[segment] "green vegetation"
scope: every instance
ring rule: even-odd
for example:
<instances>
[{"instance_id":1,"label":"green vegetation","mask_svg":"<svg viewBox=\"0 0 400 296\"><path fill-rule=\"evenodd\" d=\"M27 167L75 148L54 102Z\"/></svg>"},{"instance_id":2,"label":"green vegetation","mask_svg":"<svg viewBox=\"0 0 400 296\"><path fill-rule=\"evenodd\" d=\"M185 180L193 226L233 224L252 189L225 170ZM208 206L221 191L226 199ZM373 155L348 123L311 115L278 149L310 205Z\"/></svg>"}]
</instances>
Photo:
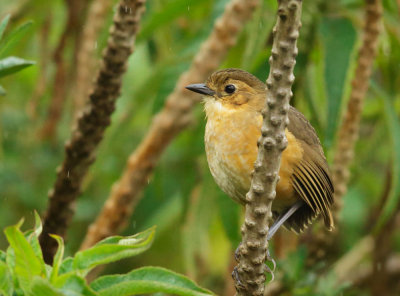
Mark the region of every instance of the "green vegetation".
<instances>
[{"instance_id":1,"label":"green vegetation","mask_svg":"<svg viewBox=\"0 0 400 296\"><path fill-rule=\"evenodd\" d=\"M136 295L145 293L160 292L172 293L178 295L196 296L211 295L208 291L202 289L186 278L163 268L153 267L145 267L134 270L124 275L103 276L88 284L85 280L85 276L98 265L105 264L140 254L149 248L153 240L155 233L155 229L150 229L132 236L124 237L118 236L106 238L91 248L83 251L77 252L74 257L63 258L64 254L64 244L62 238L54 235L53 237L58 243L59 247L54 259L53 267L44 263L38 239L42 229L40 218L35 212L36 224L34 229L24 233L20 230L23 220L14 226L7 227L4 231L10 245L6 252L0 251L0 293L5 296L14 295L32 295L51 296L74 295L96 296L107 295Z\"/></svg>"},{"instance_id":2,"label":"green vegetation","mask_svg":"<svg viewBox=\"0 0 400 296\"><path fill-rule=\"evenodd\" d=\"M145 135L154 115L163 108L167 95L174 89L177 78L188 68L194 55L210 32L215 19L221 14L228 0L166 0L148 1L135 45L112 120L99 147L96 161L90 168L76 206L76 212L66 239L64 260L64 243L58 237L59 247L54 267L44 265L37 240L40 224L34 210L43 216L47 205L47 194L54 182L57 168L63 159L65 141L69 138L76 114L74 97L76 89L77 55L88 10L87 1L0 0L0 149L0 228L6 229L0 240L0 259L0 294L9 295L90 295L118 295L157 293L184 295L208 295L204 287L221 296L234 284L231 278L233 254L240 240L241 208L221 192L210 175L204 151L204 114L200 103L195 109L195 118L189 127L177 136L162 156L126 228L119 237L109 237L87 251L78 251L90 223L94 221L110 193L112 186L120 177L129 156ZM376 263L391 259L400 253L399 209L400 187L400 14L399 1L384 0L382 29L370 87L365 100L348 188L340 216L339 235L334 250L327 258L309 267L307 261L308 247L296 241L293 234L282 229L279 238L271 243L273 257L278 261L274 280L282 282L287 295L370 295L384 277L391 293L400 293L399 284L387 270L376 270L367 280L355 285L338 279L333 267L366 236L372 233L374 238L388 232L379 256L373 248L352 271L352 276L360 274L361 267L370 268ZM331 165L336 147L338 130L348 99L360 44L364 14L364 2L359 0L303 1L303 26L300 33L292 104L305 114L317 131ZM271 30L276 18L276 0L263 0L220 68L237 67L249 71L265 82L269 69L267 62L271 47ZM95 62L100 60L114 12L111 8L102 19L102 28L93 45ZM63 97L58 105L61 115L52 136L43 136L43 127L49 119L49 107L57 96ZM104 273L121 275L103 275L88 285L84 280L86 273L96 266L109 262ZM61 52L59 48L71 14L76 16L76 24L68 32ZM23 217L33 230L23 233L18 222ZM106 242L108 250L119 249L115 253L101 252L102 259L95 254ZM307 242L307 234L299 237ZM54 78L61 73L62 81ZM78 17L71 12L79 10ZM91 80L97 76L93 70Z\"/></svg>"}]
</instances>

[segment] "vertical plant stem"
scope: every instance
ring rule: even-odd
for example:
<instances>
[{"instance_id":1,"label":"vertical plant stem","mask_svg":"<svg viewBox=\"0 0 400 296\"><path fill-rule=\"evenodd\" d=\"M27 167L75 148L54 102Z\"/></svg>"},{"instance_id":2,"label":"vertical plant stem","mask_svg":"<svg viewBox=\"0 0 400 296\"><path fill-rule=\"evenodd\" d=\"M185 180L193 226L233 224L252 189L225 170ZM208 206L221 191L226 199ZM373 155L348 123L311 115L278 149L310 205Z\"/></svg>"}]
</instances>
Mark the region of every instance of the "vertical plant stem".
<instances>
[{"instance_id":1,"label":"vertical plant stem","mask_svg":"<svg viewBox=\"0 0 400 296\"><path fill-rule=\"evenodd\" d=\"M381 24L380 23L382 12L381 0L365 0L366 5L366 9L364 29L362 46L359 51L357 66L352 83L352 87L345 115L337 136L338 142L334 157L333 174L332 176L335 187L335 212L337 221L337 214L340 210L342 206L341 199L347 190L347 185L349 178L349 167L353 159L354 153L354 146L358 137L360 120L365 97L367 91L369 86L369 82L376 53Z\"/></svg>"},{"instance_id":2,"label":"vertical plant stem","mask_svg":"<svg viewBox=\"0 0 400 296\"><path fill-rule=\"evenodd\" d=\"M126 69L126 63L133 49L133 42L144 7L145 0L121 0L114 18L114 23L111 29L107 47L103 54L102 64L93 90L90 96L90 102L81 115L69 141L65 144L65 157L61 166L57 170L57 177L54 185L49 194L49 203L44 222L43 232L40 238L40 242L46 263L51 263L57 247L57 242L48 235L55 234L64 237L69 224L74 212L74 203L81 190L81 185L89 167L95 161L95 150L102 139L105 129L110 123L110 117L115 108L115 102L120 93L122 76Z\"/></svg>"},{"instance_id":3,"label":"vertical plant stem","mask_svg":"<svg viewBox=\"0 0 400 296\"><path fill-rule=\"evenodd\" d=\"M381 24L382 7L381 0L365 0L365 18L362 44L359 50L357 65L352 83L350 96L345 114L337 136L337 145L334 157L332 177L335 189L333 209L333 216L335 221L335 225L338 225L338 216L342 207L342 198L346 192L350 174L349 168L354 156L354 146L359 134L359 125L365 97L369 86L369 82L376 53ZM308 263L311 265L322 258L326 256L327 249L332 246L335 240L335 235L322 229L309 244L309 252Z\"/></svg>"},{"instance_id":4,"label":"vertical plant stem","mask_svg":"<svg viewBox=\"0 0 400 296\"><path fill-rule=\"evenodd\" d=\"M274 40L270 60L270 72L266 82L267 88L266 104L263 112L263 124L261 130L261 136L258 142L258 154L254 169L250 190L246 196L245 220L242 229L242 242L238 249L239 263L234 272L237 295L264 295L265 273L267 269L265 263L268 246L267 236L270 222L272 217L271 207L276 194L276 185L279 180L278 175L282 151L287 147L287 141L285 134L285 129L288 123L289 102L292 95L291 87L294 81L293 69L296 62L295 58L298 52L297 47L297 41L299 34L301 12L302 4L301 0L279 0L278 5L278 13L277 22L273 30Z\"/></svg>"},{"instance_id":5,"label":"vertical plant stem","mask_svg":"<svg viewBox=\"0 0 400 296\"><path fill-rule=\"evenodd\" d=\"M64 56L68 42L80 39L75 37L80 35L80 28L82 20L82 12L85 2L78 0L65 0L68 8L68 19L63 33L55 50L53 59L57 67L53 84L53 94L48 111L47 118L40 132L41 137L45 139L53 139L55 135L57 126L60 119L61 119L64 103L68 93L69 76L67 71L72 71L71 65L76 64L72 61L69 65Z\"/></svg>"},{"instance_id":6,"label":"vertical plant stem","mask_svg":"<svg viewBox=\"0 0 400 296\"><path fill-rule=\"evenodd\" d=\"M77 67L75 83L76 89L74 96L74 114L76 118L82 110L87 100L91 85L92 85L92 74L95 69L97 41L100 32L104 25L106 16L109 12L112 5L115 1L111 0L94 0L91 4L88 13L87 19L84 27L80 46L77 52Z\"/></svg>"},{"instance_id":7,"label":"vertical plant stem","mask_svg":"<svg viewBox=\"0 0 400 296\"><path fill-rule=\"evenodd\" d=\"M203 81L213 72L217 69L226 56L229 49L234 46L244 24L250 19L255 8L258 4L259 0L233 0L226 7L222 16L216 20L213 30L196 55L188 71L182 74L178 80L174 90L168 97L164 107L154 118L147 134L136 150L130 156L121 178L114 184L111 192L101 212L94 223L90 226L81 248L86 249L102 239L120 231L126 224L140 198L140 193L147 184L153 170L163 152L176 135L186 128L192 120L192 109L199 101L199 96L185 89L186 85Z\"/></svg>"}]
</instances>

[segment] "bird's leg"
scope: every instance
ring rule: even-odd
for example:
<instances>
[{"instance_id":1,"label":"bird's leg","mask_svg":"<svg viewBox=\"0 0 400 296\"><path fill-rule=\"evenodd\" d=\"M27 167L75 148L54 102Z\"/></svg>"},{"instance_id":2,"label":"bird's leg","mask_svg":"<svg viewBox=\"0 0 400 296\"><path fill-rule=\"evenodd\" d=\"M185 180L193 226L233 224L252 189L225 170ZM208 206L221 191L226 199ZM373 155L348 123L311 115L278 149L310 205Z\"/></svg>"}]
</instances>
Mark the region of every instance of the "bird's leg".
<instances>
[{"instance_id":1,"label":"bird's leg","mask_svg":"<svg viewBox=\"0 0 400 296\"><path fill-rule=\"evenodd\" d=\"M272 237L280 227L283 224L301 207L304 203L303 201L298 201L290 207L287 211L279 215L279 217L275 220L273 224L270 228L268 232L267 240L270 240Z\"/></svg>"},{"instance_id":2,"label":"bird's leg","mask_svg":"<svg viewBox=\"0 0 400 296\"><path fill-rule=\"evenodd\" d=\"M285 212L281 213L270 228L268 233L267 240L269 241L280 227L283 224L305 203L302 201L298 201L293 205ZM276 267L276 263L274 259L272 258L270 254L269 249L267 249L266 258L266 260L270 261L273 265L273 266L272 270L266 263L265 266L265 270L266 272L271 274L272 276L271 282L274 278L274 272ZM232 276L240 286L241 285L243 284L240 282L238 272L236 268L232 271ZM240 253L240 248L242 243L241 242L235 252L235 257L236 261L239 261Z\"/></svg>"},{"instance_id":3,"label":"bird's leg","mask_svg":"<svg viewBox=\"0 0 400 296\"><path fill-rule=\"evenodd\" d=\"M282 224L288 219L304 204L302 201L298 201L285 212L279 215L279 217L275 220L274 224L270 227L267 238L268 242L270 240ZM274 279L274 273L276 266L276 261L272 258L270 254L269 249L267 249L266 257L266 261L267 260L273 263L273 267L272 270L266 263L265 266L265 270L266 272L271 274L272 278L271 279L272 282Z\"/></svg>"},{"instance_id":4,"label":"bird's leg","mask_svg":"<svg viewBox=\"0 0 400 296\"><path fill-rule=\"evenodd\" d=\"M239 245L235 251L234 256L235 256L235 260L238 262L239 262L240 256L240 250L242 243L241 241L239 244Z\"/></svg>"}]
</instances>

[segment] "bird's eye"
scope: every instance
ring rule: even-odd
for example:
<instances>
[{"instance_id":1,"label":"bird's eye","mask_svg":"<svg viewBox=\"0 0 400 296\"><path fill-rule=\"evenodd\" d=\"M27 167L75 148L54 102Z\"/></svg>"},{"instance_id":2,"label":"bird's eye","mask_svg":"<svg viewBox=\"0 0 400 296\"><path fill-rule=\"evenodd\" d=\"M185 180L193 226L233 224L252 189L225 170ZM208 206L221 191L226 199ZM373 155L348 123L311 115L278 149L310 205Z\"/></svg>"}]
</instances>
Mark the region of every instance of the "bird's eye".
<instances>
[{"instance_id":1,"label":"bird's eye","mask_svg":"<svg viewBox=\"0 0 400 296\"><path fill-rule=\"evenodd\" d=\"M230 94L234 93L236 89L235 85L231 84L229 84L225 86L225 92L229 94Z\"/></svg>"}]
</instances>

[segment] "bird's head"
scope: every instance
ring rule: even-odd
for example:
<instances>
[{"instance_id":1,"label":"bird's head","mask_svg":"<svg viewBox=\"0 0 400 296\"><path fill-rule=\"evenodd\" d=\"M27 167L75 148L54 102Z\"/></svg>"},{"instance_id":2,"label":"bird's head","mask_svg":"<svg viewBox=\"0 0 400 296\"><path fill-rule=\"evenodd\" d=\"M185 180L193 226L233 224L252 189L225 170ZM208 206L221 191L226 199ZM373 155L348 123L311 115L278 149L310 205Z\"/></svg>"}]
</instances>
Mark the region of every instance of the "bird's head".
<instances>
[{"instance_id":1,"label":"bird's head","mask_svg":"<svg viewBox=\"0 0 400 296\"><path fill-rule=\"evenodd\" d=\"M187 89L204 95L207 110L207 104L216 104L228 108L242 109L248 107L257 110L261 110L265 101L266 85L250 73L239 69L230 68L228 69L220 70L211 74L205 83L193 84L186 86Z\"/></svg>"}]
</instances>

